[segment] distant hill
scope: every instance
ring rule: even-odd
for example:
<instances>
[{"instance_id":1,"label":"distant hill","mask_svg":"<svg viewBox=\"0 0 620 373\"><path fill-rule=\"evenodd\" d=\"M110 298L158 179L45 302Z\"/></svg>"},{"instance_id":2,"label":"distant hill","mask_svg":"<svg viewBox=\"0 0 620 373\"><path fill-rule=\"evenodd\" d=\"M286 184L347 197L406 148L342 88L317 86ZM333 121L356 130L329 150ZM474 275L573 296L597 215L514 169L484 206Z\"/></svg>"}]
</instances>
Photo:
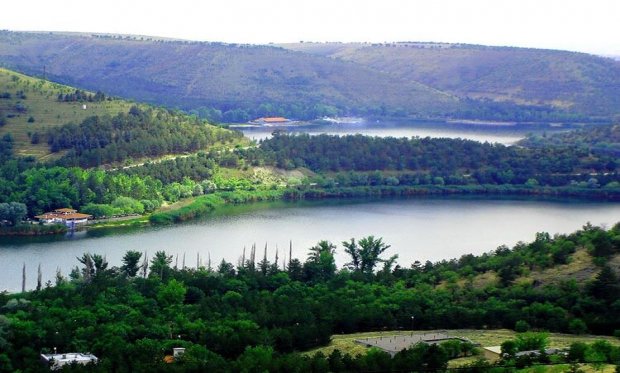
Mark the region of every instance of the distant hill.
<instances>
[{"instance_id":1,"label":"distant hill","mask_svg":"<svg viewBox=\"0 0 620 373\"><path fill-rule=\"evenodd\" d=\"M455 97L414 81L404 82L398 77L383 73L355 63L322 57L271 46L256 46L176 41L135 37L117 37L106 35L23 33L4 31L0 33L0 64L29 74L47 77L60 82L92 90L103 90L111 94L143 101L186 109L197 109L201 107L214 107L224 112L242 108L251 115L270 115L283 114L295 117L312 117L323 114L331 114L330 110L351 111L382 114L387 111L424 115L442 115L458 109L461 105Z\"/></svg>"},{"instance_id":2,"label":"distant hill","mask_svg":"<svg viewBox=\"0 0 620 373\"><path fill-rule=\"evenodd\" d=\"M0 31L0 65L32 75L43 76L62 83L145 102L188 110L217 121L242 122L262 116L286 116L295 119L312 119L326 115L351 114L367 116L405 116L526 121L587 121L593 118L620 118L620 61L581 53L548 50L451 44L413 43L378 44L308 43L263 46L196 42L147 37L72 33L44 33Z\"/></svg>"},{"instance_id":3,"label":"distant hill","mask_svg":"<svg viewBox=\"0 0 620 373\"><path fill-rule=\"evenodd\" d=\"M423 43L408 42L385 44L344 43L302 43L280 45L288 49L359 64L398 78L405 82L416 81L460 97L495 100L527 105L547 105L589 115L618 115L620 111L620 62L612 59L586 54L565 51L455 44Z\"/></svg>"}]
</instances>

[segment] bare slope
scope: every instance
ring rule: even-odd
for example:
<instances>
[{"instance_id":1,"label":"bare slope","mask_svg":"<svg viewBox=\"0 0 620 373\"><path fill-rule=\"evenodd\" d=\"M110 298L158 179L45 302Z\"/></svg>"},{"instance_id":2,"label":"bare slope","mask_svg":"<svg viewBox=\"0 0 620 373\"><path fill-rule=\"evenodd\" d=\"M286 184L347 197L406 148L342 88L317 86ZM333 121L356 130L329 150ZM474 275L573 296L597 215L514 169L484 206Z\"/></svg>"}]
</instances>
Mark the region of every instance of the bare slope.
<instances>
[{"instance_id":1,"label":"bare slope","mask_svg":"<svg viewBox=\"0 0 620 373\"><path fill-rule=\"evenodd\" d=\"M0 63L14 69L41 76L45 70L48 77L61 82L89 89L99 89L113 94L138 100L190 109L208 105L223 110L238 108L254 109L263 103L311 107L317 104L333 105L342 108L362 109L387 107L393 110L401 108L409 113L434 114L450 112L460 104L456 98L414 81L403 82L400 78L357 64L270 46L256 46L157 40L140 37L136 38L70 34L52 34L5 32L0 32Z\"/></svg>"},{"instance_id":2,"label":"bare slope","mask_svg":"<svg viewBox=\"0 0 620 373\"><path fill-rule=\"evenodd\" d=\"M289 49L341 60L354 62L408 81L417 81L438 89L452 93L461 97L479 98L533 105L549 105L591 115L611 115L620 113L620 61L586 54L565 51L454 44L422 43L367 44L361 43L300 43L281 45Z\"/></svg>"}]
</instances>

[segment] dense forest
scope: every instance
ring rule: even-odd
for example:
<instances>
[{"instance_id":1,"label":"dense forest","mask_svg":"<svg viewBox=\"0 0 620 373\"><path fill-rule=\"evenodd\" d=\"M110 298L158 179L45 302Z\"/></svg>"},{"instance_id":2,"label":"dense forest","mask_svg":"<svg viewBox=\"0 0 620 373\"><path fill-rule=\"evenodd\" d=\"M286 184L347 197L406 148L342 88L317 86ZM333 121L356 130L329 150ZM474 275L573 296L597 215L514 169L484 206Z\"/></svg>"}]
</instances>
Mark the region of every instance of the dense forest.
<instances>
[{"instance_id":1,"label":"dense forest","mask_svg":"<svg viewBox=\"0 0 620 373\"><path fill-rule=\"evenodd\" d=\"M609 126L593 126L552 136L529 136L518 144L531 148L538 147L540 148L551 147L576 148L586 150L591 153L598 155L606 155L618 158L620 155L620 125L615 125Z\"/></svg>"},{"instance_id":2,"label":"dense forest","mask_svg":"<svg viewBox=\"0 0 620 373\"><path fill-rule=\"evenodd\" d=\"M459 139L403 138L375 138L358 135L338 136L320 135L316 136L302 135L289 135L276 132L273 137L262 141L259 148L243 152L243 157L253 164L268 164L287 169L305 167L315 172L326 174L348 172L395 171L400 173L396 179L383 180L397 185L434 184L446 185L489 184L519 184L561 186L569 185L593 187L608 186L616 189L619 180L617 171L618 157L614 154L594 153L585 147L531 147L527 148L485 143ZM374 185L382 182L369 180L369 176L362 176L361 185Z\"/></svg>"},{"instance_id":3,"label":"dense forest","mask_svg":"<svg viewBox=\"0 0 620 373\"><path fill-rule=\"evenodd\" d=\"M68 124L47 132L47 139L51 151L69 150L57 164L90 167L124 161L130 158L156 157L168 154L176 154L184 152L195 152L217 143L231 142L242 137L239 133L223 130L207 125L195 119L193 123L187 123L188 117L180 116L161 110L143 110L136 106L132 106L127 114L121 113L114 117L103 117L95 116L88 118L78 125Z\"/></svg>"},{"instance_id":4,"label":"dense forest","mask_svg":"<svg viewBox=\"0 0 620 373\"><path fill-rule=\"evenodd\" d=\"M414 263L409 267L397 265L395 256L389 257L389 244L373 236L342 242L341 247L323 240L310 249L305 260L293 258L285 262L276 257L272 261L255 248L241 255L237 264L225 262L186 266L184 259L157 252L151 257L136 251L127 251L120 266L114 268L100 255L84 254L68 277L59 272L53 282L38 283L36 290L22 294L0 294L0 370L40 371L46 368L39 364L39 351L91 351L101 359L95 371L158 371L166 369L185 371L359 371L444 368L449 356L447 347L418 346L394 357L371 350L366 356L353 357L341 354L304 356L297 352L328 343L332 334L372 330L410 328L410 315L415 315L417 329L456 328L516 328L521 331L542 330L581 333L620 334L620 289L617 272L606 263L620 255L620 223L608 230L588 225L574 234L553 236L540 232L532 243L520 243L511 250L503 246L483 256L465 255L458 259L438 262ZM568 277L544 283L522 281L522 277L530 272L557 267L571 262L577 250L586 250L598 266L591 280L580 283ZM186 356L177 364L166 368L162 358L177 346L187 347ZM336 268L334 250L344 250L351 260L344 268ZM608 345L601 361L618 362L618 351ZM478 276L495 272L498 280L476 285Z\"/></svg>"}]
</instances>

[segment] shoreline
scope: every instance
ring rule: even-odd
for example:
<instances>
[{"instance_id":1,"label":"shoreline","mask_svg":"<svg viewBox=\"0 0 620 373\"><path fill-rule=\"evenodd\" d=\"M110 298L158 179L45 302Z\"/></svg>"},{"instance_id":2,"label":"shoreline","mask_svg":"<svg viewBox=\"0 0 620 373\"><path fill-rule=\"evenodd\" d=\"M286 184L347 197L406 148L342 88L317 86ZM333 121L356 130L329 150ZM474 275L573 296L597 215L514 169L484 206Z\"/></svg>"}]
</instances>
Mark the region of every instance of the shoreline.
<instances>
[{"instance_id":1,"label":"shoreline","mask_svg":"<svg viewBox=\"0 0 620 373\"><path fill-rule=\"evenodd\" d=\"M189 198L180 207L157 211L147 215L138 216L128 219L112 221L101 221L83 226L79 230L110 229L128 227L168 225L180 223L202 217L228 206L250 204L254 202L269 201L304 201L370 199L399 197L414 198L418 197L457 196L473 196L485 199L493 199L509 197L552 199L561 199L577 201L607 202L616 203L620 202L620 190L584 189L561 187L541 187L533 188L524 186L488 185L471 185L467 186L453 185L442 186L432 185L422 186L371 186L331 188L291 188L272 190L242 191L225 191ZM4 234L0 229L0 236L25 237L65 234L67 230L62 231L52 231L38 234L22 233Z\"/></svg>"}]
</instances>

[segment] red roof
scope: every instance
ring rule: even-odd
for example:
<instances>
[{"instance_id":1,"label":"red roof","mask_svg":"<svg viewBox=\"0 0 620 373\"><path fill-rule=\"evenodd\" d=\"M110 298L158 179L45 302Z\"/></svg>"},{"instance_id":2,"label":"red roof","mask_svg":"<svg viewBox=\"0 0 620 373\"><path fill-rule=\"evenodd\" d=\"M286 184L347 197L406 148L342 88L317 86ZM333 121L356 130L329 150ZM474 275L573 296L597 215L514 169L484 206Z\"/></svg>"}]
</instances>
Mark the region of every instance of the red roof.
<instances>
[{"instance_id":1,"label":"red roof","mask_svg":"<svg viewBox=\"0 0 620 373\"><path fill-rule=\"evenodd\" d=\"M54 211L56 212L48 212L41 215L34 216L36 217L34 218L41 219L54 219L56 218L65 220L86 219L93 217L91 215L74 212L75 213L61 213ZM76 210L71 210L74 211Z\"/></svg>"},{"instance_id":2,"label":"red roof","mask_svg":"<svg viewBox=\"0 0 620 373\"><path fill-rule=\"evenodd\" d=\"M269 123L278 122L286 122L290 121L286 118L282 117L264 117L266 118L261 118L266 122L271 122Z\"/></svg>"},{"instance_id":3,"label":"red roof","mask_svg":"<svg viewBox=\"0 0 620 373\"><path fill-rule=\"evenodd\" d=\"M73 209L67 208L60 208L62 209L58 209L54 210L54 212L61 213L74 213L78 211Z\"/></svg>"}]
</instances>

